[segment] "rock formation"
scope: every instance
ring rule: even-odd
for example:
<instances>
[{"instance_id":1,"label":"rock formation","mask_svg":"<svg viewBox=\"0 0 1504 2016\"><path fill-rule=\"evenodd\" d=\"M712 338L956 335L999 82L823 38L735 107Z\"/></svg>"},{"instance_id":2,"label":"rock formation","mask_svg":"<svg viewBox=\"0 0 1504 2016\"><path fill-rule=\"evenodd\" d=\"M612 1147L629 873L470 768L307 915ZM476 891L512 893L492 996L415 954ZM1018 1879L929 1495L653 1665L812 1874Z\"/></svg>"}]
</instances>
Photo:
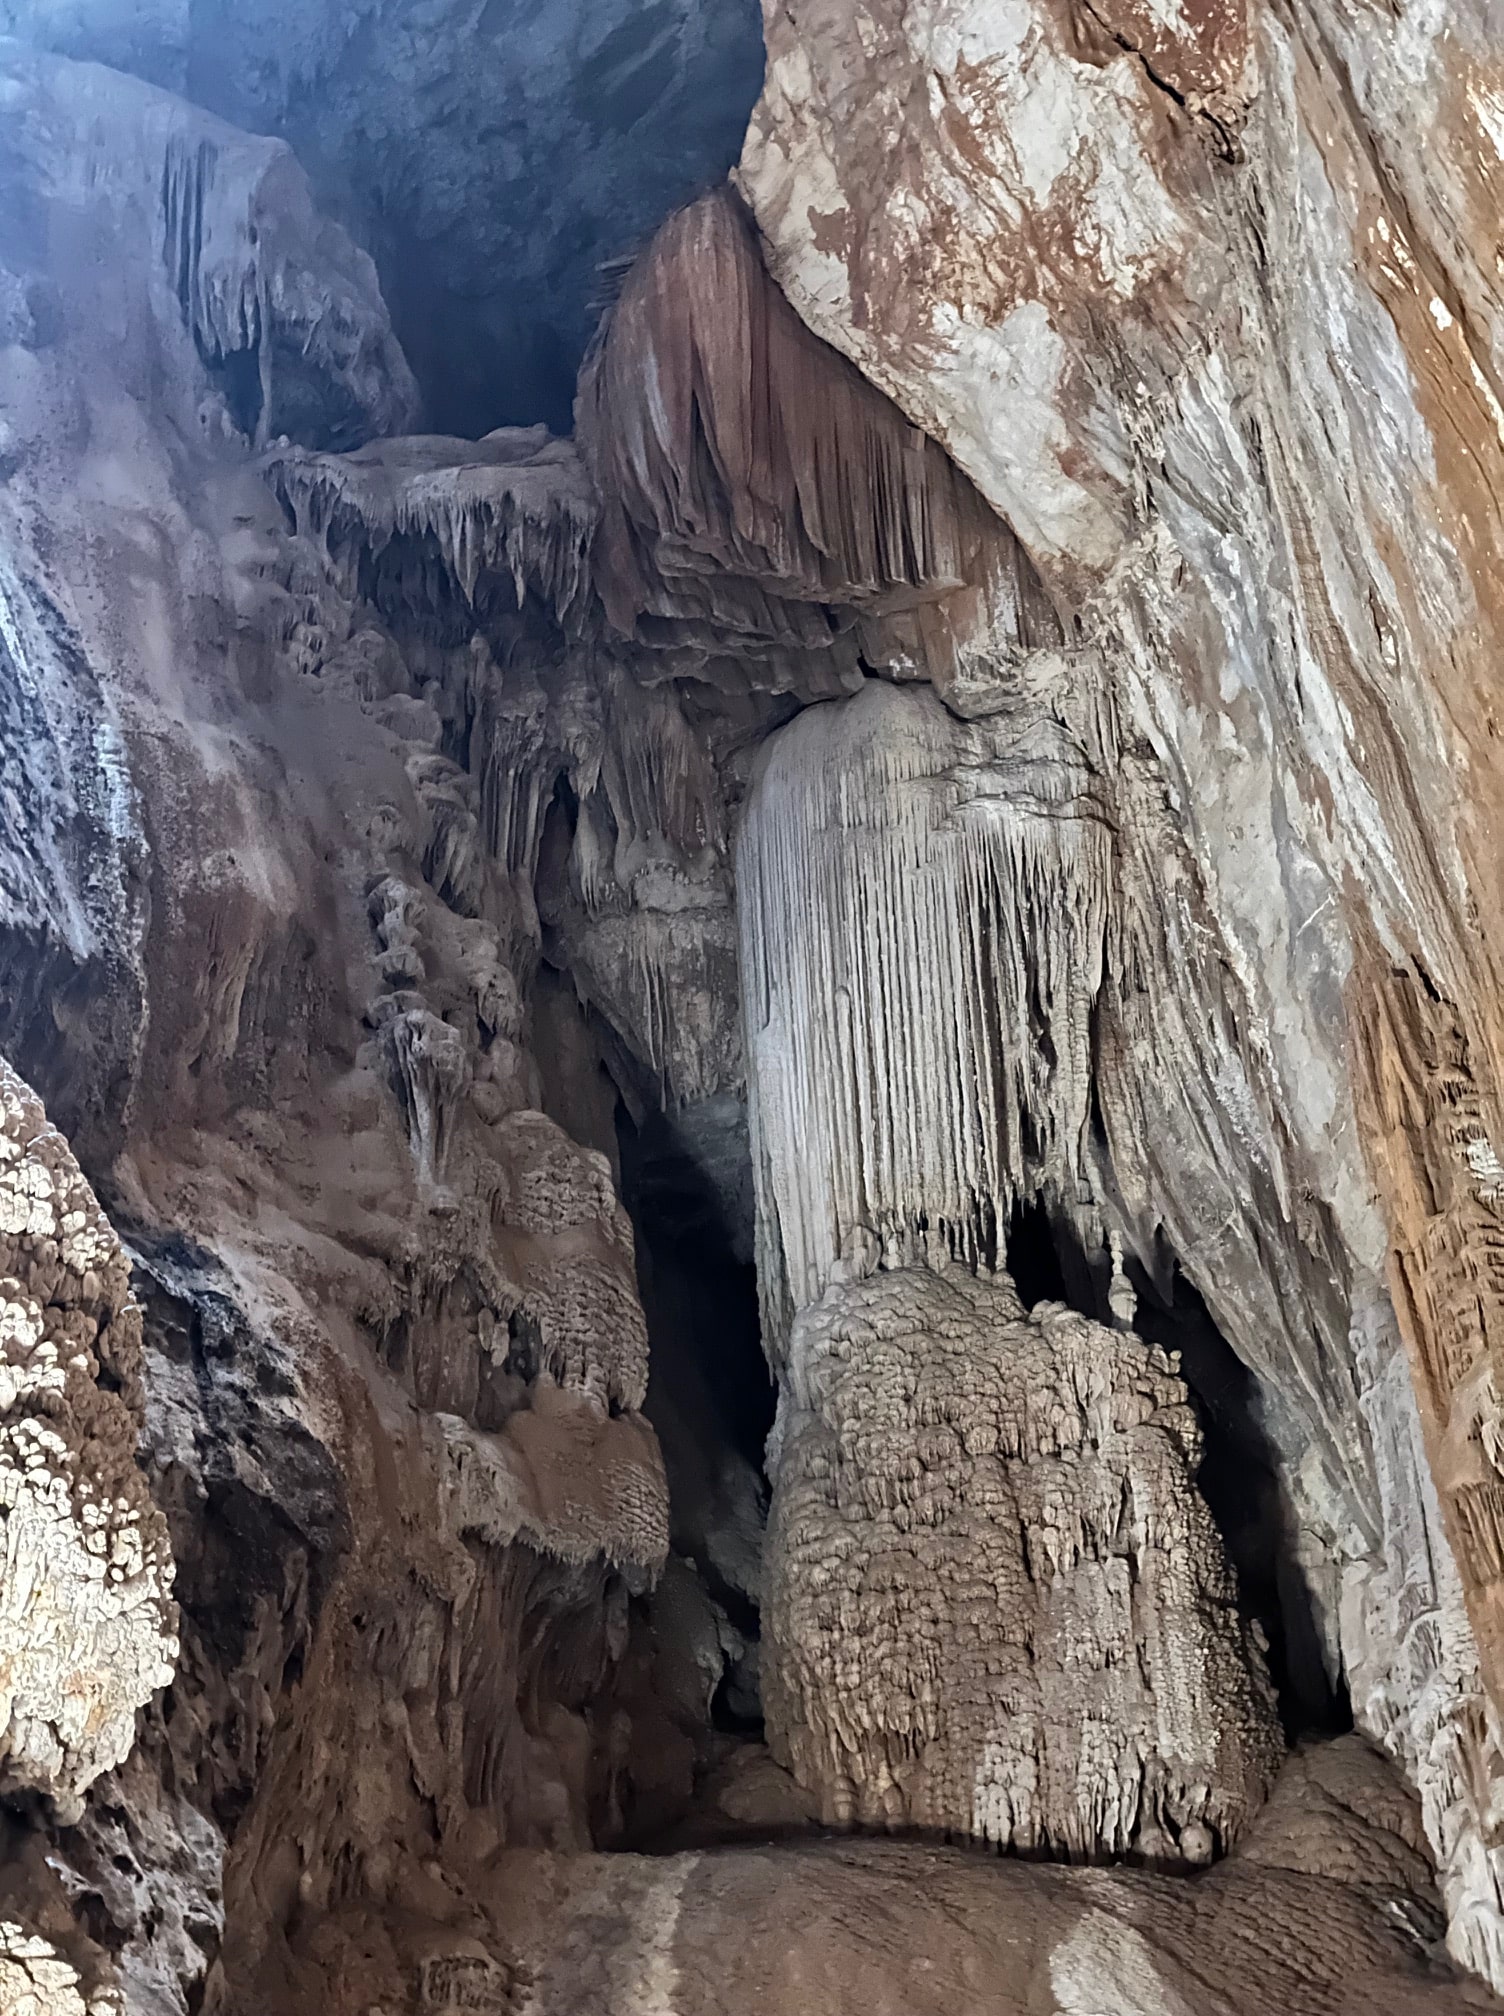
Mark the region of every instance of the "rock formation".
<instances>
[{"instance_id":1,"label":"rock formation","mask_svg":"<svg viewBox=\"0 0 1504 2016\"><path fill-rule=\"evenodd\" d=\"M768 1546L763 1689L771 1739L834 1822L916 1827L1069 1856L1136 1853L1149 1862L1206 1862L1261 1803L1282 1749L1260 1651L1249 1640L1220 1541L1195 1485L1199 1438L1185 1388L1156 1349L1048 1303L1027 1316L1008 1286L950 1267L886 1272L834 1285L797 1319L790 1348Z\"/></svg>"},{"instance_id":2,"label":"rock formation","mask_svg":"<svg viewBox=\"0 0 1504 2016\"><path fill-rule=\"evenodd\" d=\"M1497 1591L1504 1583L1492 1278L1501 1197L1491 887L1497 280L1490 250L1499 61L1478 11L1080 9L1061 0L768 7L766 83L734 179L663 217L728 141L706 129L621 231L662 226L608 276L567 439L542 424L431 434L492 396L443 377L438 308L489 246L465 329L509 330L538 274L535 334L581 310L580 263L664 52L673 103L703 55L729 91L736 33L684 0L585 35L570 8L559 253L485 210L509 144L481 115L515 10L458 19L310 8L276 66L257 67L273 10L209 50L214 10L44 10L0 2L0 21L71 52L0 46L0 1509L0 1997L41 2015L847 2007L1190 2011L1485 2009L1504 1985ZM373 239L423 364L419 392L370 258L319 209L295 155L187 101L319 139L316 182ZM831 1827L952 1837L1110 1869L1028 1867L921 1842L818 1839Z\"/></svg>"},{"instance_id":3,"label":"rock formation","mask_svg":"<svg viewBox=\"0 0 1504 2016\"><path fill-rule=\"evenodd\" d=\"M275 135L294 147L322 205L374 254L397 330L439 425L470 431L539 419L567 428L575 372L599 309L599 264L628 257L666 214L730 168L762 77L757 0L724 0L709 9L692 0L555 0L544 14L527 0L495 0L478 15L460 3L416 12L400 0L363 0L356 8L262 0L253 10L204 10L183 0L147 0L126 10L89 3L59 11L44 0L2 0L0 31L133 72L255 133ZM566 229L536 229L539 183L548 183Z\"/></svg>"},{"instance_id":4,"label":"rock formation","mask_svg":"<svg viewBox=\"0 0 1504 2016\"><path fill-rule=\"evenodd\" d=\"M1414 1955L1434 1923L1434 1903L1404 1892L1422 1876L1419 1819L1360 1739L1344 1738L1309 1760L1298 1758L1240 1850L1193 1882L1121 1870L1086 1870L970 1856L932 1844L862 1840L644 1858L625 1854L513 1868L511 1907L532 2006L543 2016L654 2008L690 2010L874 2006L929 2016L963 2006L1022 2016L1044 2007L1065 2016L1224 2016L1263 2016L1274 2010L1374 2012L1374 2016L1452 2016L1497 2005L1482 1987L1428 1979Z\"/></svg>"},{"instance_id":5,"label":"rock formation","mask_svg":"<svg viewBox=\"0 0 1504 2016\"><path fill-rule=\"evenodd\" d=\"M4 1297L0 1325L0 1503L4 1509L4 1568L0 1583L0 1706L4 1713L3 1786L12 1795L24 1789L48 1794L57 1813L71 1821L81 1817L84 1794L101 1773L123 1762L134 1744L136 1711L171 1680L178 1651L167 1526L134 1459L142 1415L140 1311L130 1303L126 1256L61 1136L47 1124L38 1101L5 1065L0 1068L0 1274Z\"/></svg>"}]
</instances>

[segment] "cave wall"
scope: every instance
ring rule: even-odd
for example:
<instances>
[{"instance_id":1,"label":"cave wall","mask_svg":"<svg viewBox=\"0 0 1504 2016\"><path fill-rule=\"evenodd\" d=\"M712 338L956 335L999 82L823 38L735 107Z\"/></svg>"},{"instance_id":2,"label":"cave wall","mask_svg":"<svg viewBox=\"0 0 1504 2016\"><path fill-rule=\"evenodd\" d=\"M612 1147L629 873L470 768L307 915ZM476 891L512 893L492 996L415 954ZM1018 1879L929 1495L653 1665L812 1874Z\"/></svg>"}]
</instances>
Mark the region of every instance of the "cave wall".
<instances>
[{"instance_id":1,"label":"cave wall","mask_svg":"<svg viewBox=\"0 0 1504 2016\"><path fill-rule=\"evenodd\" d=\"M630 1794L614 1688L631 1617L669 1549L663 1460L642 1411L648 1351L629 1226L606 1159L541 1112L524 996L540 954L525 755L544 676L568 683L557 616L524 607L509 564L495 648L529 667L517 710L500 705L492 650L476 627L403 640L290 516L252 458L260 437L354 444L411 418L415 391L366 257L315 211L293 156L129 78L4 45L6 211L0 595L7 679L4 1046L67 1126L135 1266L125 1314L126 1261L88 1193L28 1092L16 1091L39 1178L8 1234L41 1243L61 1210L63 1250L14 1267L7 1434L55 1416L58 1483L30 1492L49 1507L80 1467L77 1541L8 1506L7 1603L40 1586L63 1620L6 1692L13 1784L39 1795L5 1878L9 1906L85 1982L123 1982L131 2010L289 2004L338 1976L354 2010L477 1922L464 1878L507 1842L578 1848L610 1835ZM127 1397L82 1402L55 1339L76 1332ZM376 1898L411 1901L424 1950L371 1914ZM526 487L539 443L524 435L496 487ZM565 474L549 493L556 525L591 507ZM496 803L486 777L509 733L522 752ZM77 1595L96 1557L105 1580L97 1617ZM161 1588L170 1533L178 1622ZM575 743L600 763L588 706Z\"/></svg>"},{"instance_id":2,"label":"cave wall","mask_svg":"<svg viewBox=\"0 0 1504 2016\"><path fill-rule=\"evenodd\" d=\"M768 9L769 80L737 172L779 282L806 320L948 448L1024 542L1082 644L1079 675L1102 692L1140 801L1118 838L1156 834L1127 890L1154 891L1173 958L1148 1026L1133 1027L1137 955L1109 955L1104 995L1128 1029L1106 1066L1132 1079L1156 1051L1155 1096L1101 1115L1130 1238L1147 1261L1157 1224L1238 1351L1298 1408L1374 1429L1352 1440L1345 1481L1289 1448L1301 1525L1343 1569L1340 1611L1356 1712L1407 1752L1423 1783L1436 1756L1432 1838L1455 1842L1459 1949L1498 1966L1486 1824L1463 1846L1442 1816L1462 1778L1497 1774L1494 1722L1455 1616L1459 1575L1486 1677L1495 1689L1492 1278L1496 1086L1492 701L1499 456L1496 45L1485 10L1227 7L1181 19L1044 4L1008 9L958 3L841 17L819 6ZM1206 1069L1234 1139L1208 1159L1237 1173L1230 1210L1215 1208L1195 1080ZM1437 1496L1417 1490L1388 1289L1392 1287ZM1416 1718L1407 1734L1390 1674L1404 1667ZM1250 1197L1260 1226L1254 1270L1238 1226Z\"/></svg>"},{"instance_id":3,"label":"cave wall","mask_svg":"<svg viewBox=\"0 0 1504 2016\"><path fill-rule=\"evenodd\" d=\"M728 1607L763 1599L772 1810L1183 1868L1234 1846L1201 1936L1236 1953L1273 1893L1297 1955L1347 1926L1373 1971L1419 1983L1437 1930L1379 1930L1386 1883L1418 1899L1434 1859L1456 1957L1503 1979L1495 1793L1496 1423L1488 1331L1496 1201L1487 904L1490 371L1473 152L1493 103L1460 14L1444 42L1322 18L1230 10L1194 25L939 0L924 9L769 8L769 75L735 181L678 211L626 271L580 375L577 435L412 436L421 398L369 259L318 211L294 156L130 77L0 44L0 252L1 1048L47 1103L130 1250L143 1331L142 1461L176 1558L177 1674L83 1802L53 1768L7 1842L4 1966L46 1969L66 2010L113 1974L148 2008L491 2006L580 1994L576 1924L616 1926L590 1994L658 1994L727 1896L689 1859L602 1867L592 1854L693 1795L715 1693L749 1648ZM1195 1477L1201 1446L1185 1375L1134 1327L1181 1273L1249 1374L1285 1552L1330 1682L1420 1795L1379 1820L1359 1741L1337 1888L1303 1918L1263 1869L1306 1879L1280 1800L1328 1800L1316 1767L1257 1813L1282 1755L1265 1655ZM778 1383L769 1536L746 1452L671 1504L650 1407L647 1317L676 1292L626 1217L627 1139L733 1139L748 1105L763 1340ZM377 105L419 56L376 17L335 57L313 15L283 77L220 49L238 88L289 105L328 54L340 107ZM1089 1917L1139 1909L1118 1880L1058 1891L1058 2006L1101 1992ZM1022 1208L1083 1262L1069 1297L1023 1310L1007 1277L1006 1229ZM1427 50L1436 140L1416 170L1396 78ZM475 151L475 113L441 94L406 130ZM1146 1945L1144 2004L1193 1989ZM123 1659L120 1715L161 1676ZM348 216L386 199L359 157Z\"/></svg>"}]
</instances>

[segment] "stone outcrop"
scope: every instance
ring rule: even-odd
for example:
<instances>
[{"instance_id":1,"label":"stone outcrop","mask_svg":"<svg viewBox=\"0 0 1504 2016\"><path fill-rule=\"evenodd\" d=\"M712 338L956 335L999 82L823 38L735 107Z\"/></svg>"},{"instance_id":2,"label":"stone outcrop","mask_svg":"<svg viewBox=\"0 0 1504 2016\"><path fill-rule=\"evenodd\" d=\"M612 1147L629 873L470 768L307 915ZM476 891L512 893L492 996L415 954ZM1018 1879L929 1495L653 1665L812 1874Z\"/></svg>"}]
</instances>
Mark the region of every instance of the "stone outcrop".
<instances>
[{"instance_id":1,"label":"stone outcrop","mask_svg":"<svg viewBox=\"0 0 1504 2016\"><path fill-rule=\"evenodd\" d=\"M763 1690L771 1741L833 1822L964 1834L1022 1850L1200 1864L1231 1843L1263 1798L1283 1750L1261 1653L1242 1618L1220 1538L1195 1485L1200 1440L1186 1390L1160 1351L1051 1304L1026 1314L1008 1284L948 1265L837 1282L795 1320L777 1440L765 1591Z\"/></svg>"},{"instance_id":2,"label":"stone outcrop","mask_svg":"<svg viewBox=\"0 0 1504 2016\"><path fill-rule=\"evenodd\" d=\"M1492 274L1475 255L1481 192L1464 138L1488 131L1479 27L1457 12L1448 57L1333 18L945 1L770 7L768 82L736 178L675 214L622 273L579 376L576 434L413 435L418 394L369 259L318 212L292 154L123 75L2 44L0 53L0 736L0 1044L78 1156L15 1085L16 1258L0 1343L13 1390L1 1634L51 1620L10 1664L0 1977L46 2010L725 2009L907 1993L906 2005L1207 2010L1489 2007L1441 1958L1432 1859L1452 1955L1502 1982L1494 1597L1502 1577L1491 1279L1499 1195L1488 879ZM744 1845L820 1823L941 1832L1124 1870L1002 1869L915 1844ZM381 7L333 66L331 103L390 102ZM1350 1702L1356 1735L1285 1762L1273 1691L1291 1730ZM629 75L693 9L651 9L602 65ZM765 1380L752 1355L751 1256L778 1412L759 1473ZM1415 55L1437 116L1424 149L1397 87ZM333 47L318 9L270 95ZM707 1840L736 1852L643 1861L604 1850ZM886 1933L864 1960L814 1915Z\"/></svg>"},{"instance_id":3,"label":"stone outcrop","mask_svg":"<svg viewBox=\"0 0 1504 2016\"><path fill-rule=\"evenodd\" d=\"M130 1298L128 1261L76 1162L29 1089L0 1062L0 1656L0 1790L44 1792L61 1818L80 1818L84 1794L101 1773L122 1762L134 1743L136 1711L172 1677L178 1650L168 1531L135 1459L143 1407L140 1312Z\"/></svg>"}]
</instances>

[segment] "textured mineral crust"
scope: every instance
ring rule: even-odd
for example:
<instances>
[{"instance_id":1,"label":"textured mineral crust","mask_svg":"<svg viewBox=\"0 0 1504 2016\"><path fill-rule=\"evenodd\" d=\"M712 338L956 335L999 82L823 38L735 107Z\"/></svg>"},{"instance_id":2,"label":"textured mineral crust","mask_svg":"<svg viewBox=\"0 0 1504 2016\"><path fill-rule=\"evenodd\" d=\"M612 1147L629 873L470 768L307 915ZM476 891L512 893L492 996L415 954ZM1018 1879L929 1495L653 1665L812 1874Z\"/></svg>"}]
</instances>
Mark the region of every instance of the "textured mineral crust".
<instances>
[{"instance_id":1,"label":"textured mineral crust","mask_svg":"<svg viewBox=\"0 0 1504 2016\"><path fill-rule=\"evenodd\" d=\"M1261 1653L1241 1618L1221 1539L1195 1486L1200 1439L1185 1387L1158 1350L1049 1303L1027 1315L1008 1284L950 1267L881 1273L833 1286L795 1321L773 1479L764 1616L763 1692L772 1747L816 1793L827 1821L960 1834L1023 1850L1203 1863L1232 1841L1261 1802L1284 1751Z\"/></svg>"},{"instance_id":2,"label":"textured mineral crust","mask_svg":"<svg viewBox=\"0 0 1504 2016\"><path fill-rule=\"evenodd\" d=\"M421 10L0 4L0 22L71 53L0 41L0 1091L0 2006L35 2016L739 2015L793 2008L1084 2016L1408 2016L1493 2007L1504 1976L1501 1294L1496 680L1504 351L1495 242L1504 126L1497 24L1467 0L1429 6L769 0L766 80L731 185L696 186L742 139L700 121L753 97L740 14L692 5ZM574 392L524 366L485 438L414 429L489 424L496 356L585 346L585 266L618 250ZM190 98L318 146L242 132Z\"/></svg>"},{"instance_id":3,"label":"textured mineral crust","mask_svg":"<svg viewBox=\"0 0 1504 2016\"><path fill-rule=\"evenodd\" d=\"M12 1795L24 1788L48 1794L61 1818L79 1819L86 1790L101 1773L122 1762L134 1744L136 1711L172 1677L178 1650L167 1525L135 1460L143 1413L141 1312L131 1299L128 1260L62 1136L48 1124L36 1095L0 1060L0 1556L0 1791Z\"/></svg>"}]
</instances>

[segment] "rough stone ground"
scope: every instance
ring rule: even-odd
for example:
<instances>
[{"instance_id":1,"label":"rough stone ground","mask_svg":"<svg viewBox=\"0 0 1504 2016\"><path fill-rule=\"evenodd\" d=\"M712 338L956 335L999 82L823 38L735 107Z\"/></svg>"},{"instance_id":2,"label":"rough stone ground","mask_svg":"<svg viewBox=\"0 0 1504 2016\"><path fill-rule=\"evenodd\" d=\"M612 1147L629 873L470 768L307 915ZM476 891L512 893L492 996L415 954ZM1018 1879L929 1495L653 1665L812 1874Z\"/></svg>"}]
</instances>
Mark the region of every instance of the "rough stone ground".
<instances>
[{"instance_id":1,"label":"rough stone ground","mask_svg":"<svg viewBox=\"0 0 1504 2016\"><path fill-rule=\"evenodd\" d=\"M777 1846L730 1846L658 1859L627 1856L561 1861L519 1857L507 1879L536 1925L518 1971L531 1977L530 1998L512 2004L537 2016L753 2016L770 2011L861 2011L867 2016L1152 2016L1447 2016L1498 2008L1497 1999L1432 1958L1441 1919L1405 1889L1394 1837L1375 1836L1336 1800L1308 1784L1277 1798L1246 1852L1193 1879L1023 1862L914 1841L820 1840Z\"/></svg>"}]
</instances>

